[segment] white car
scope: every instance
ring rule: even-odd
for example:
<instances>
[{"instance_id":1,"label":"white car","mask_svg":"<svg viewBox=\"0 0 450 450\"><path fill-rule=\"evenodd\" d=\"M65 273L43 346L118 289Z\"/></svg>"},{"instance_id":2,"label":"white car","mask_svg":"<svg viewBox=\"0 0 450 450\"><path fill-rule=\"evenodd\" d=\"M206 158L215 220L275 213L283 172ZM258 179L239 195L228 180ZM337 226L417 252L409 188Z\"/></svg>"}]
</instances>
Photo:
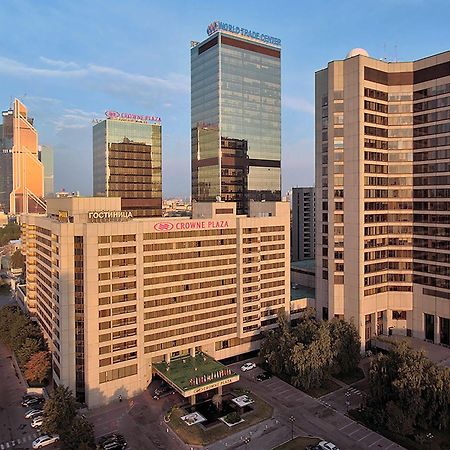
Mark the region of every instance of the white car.
<instances>
[{"instance_id":1,"label":"white car","mask_svg":"<svg viewBox=\"0 0 450 450\"><path fill-rule=\"evenodd\" d=\"M339 450L339 448L337 446L330 442L325 441L321 441L320 443L319 441L318 447L323 450Z\"/></svg>"},{"instance_id":2,"label":"white car","mask_svg":"<svg viewBox=\"0 0 450 450\"><path fill-rule=\"evenodd\" d=\"M251 370L255 368L256 366L256 364L252 362L248 362L241 366L241 369L243 372Z\"/></svg>"},{"instance_id":3,"label":"white car","mask_svg":"<svg viewBox=\"0 0 450 450\"><path fill-rule=\"evenodd\" d=\"M43 416L38 416L33 419L31 423L31 427L36 428L41 427L43 423Z\"/></svg>"},{"instance_id":4,"label":"white car","mask_svg":"<svg viewBox=\"0 0 450 450\"><path fill-rule=\"evenodd\" d=\"M43 410L41 409L34 408L27 411L24 416L27 419L32 419L36 416L41 415L43 414Z\"/></svg>"},{"instance_id":5,"label":"white car","mask_svg":"<svg viewBox=\"0 0 450 450\"><path fill-rule=\"evenodd\" d=\"M32 448L34 449L38 449L56 442L60 439L58 435L42 435L32 442Z\"/></svg>"}]
</instances>

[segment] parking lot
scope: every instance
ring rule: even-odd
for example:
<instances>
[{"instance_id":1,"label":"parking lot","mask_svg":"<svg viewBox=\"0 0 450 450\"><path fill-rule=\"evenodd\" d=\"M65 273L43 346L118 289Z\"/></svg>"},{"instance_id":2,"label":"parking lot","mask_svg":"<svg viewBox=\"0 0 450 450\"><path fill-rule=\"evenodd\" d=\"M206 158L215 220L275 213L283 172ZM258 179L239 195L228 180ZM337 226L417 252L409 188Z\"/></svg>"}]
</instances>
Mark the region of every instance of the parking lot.
<instances>
[{"instance_id":1,"label":"parking lot","mask_svg":"<svg viewBox=\"0 0 450 450\"><path fill-rule=\"evenodd\" d=\"M285 428L284 441L290 433L289 419L292 415L295 419L294 426L294 435L314 436L331 441L343 449L400 450L402 447L352 420L343 413L327 405L325 401L312 398L294 387L275 377L258 383L255 378L261 371L260 367L247 372L241 372L239 366L243 363L233 365L233 369L239 371L241 378L240 384L252 391L274 406L274 414L278 421L278 427ZM280 444L278 433L272 433L253 440L248 446L248 450L268 450ZM358 392L352 393L358 398ZM289 430L287 435L285 430Z\"/></svg>"},{"instance_id":2,"label":"parking lot","mask_svg":"<svg viewBox=\"0 0 450 450\"><path fill-rule=\"evenodd\" d=\"M0 381L0 397L1 401L0 410L0 450L13 448L18 449L31 449L32 441L41 434L30 426L31 420L25 419L24 415L28 408L21 406L22 395L25 394L25 387L16 373L8 350L2 345L0 345ZM45 447L49 449L56 449L57 445Z\"/></svg>"},{"instance_id":3,"label":"parking lot","mask_svg":"<svg viewBox=\"0 0 450 450\"><path fill-rule=\"evenodd\" d=\"M123 434L127 441L129 450L152 449L171 450L188 449L188 447L175 436L164 422L163 416L174 404L184 402L178 394L166 396L157 400L152 398L156 385L152 385L149 389L133 399L128 399L89 411L88 416L95 426L95 433L97 438L115 432Z\"/></svg>"}]
</instances>

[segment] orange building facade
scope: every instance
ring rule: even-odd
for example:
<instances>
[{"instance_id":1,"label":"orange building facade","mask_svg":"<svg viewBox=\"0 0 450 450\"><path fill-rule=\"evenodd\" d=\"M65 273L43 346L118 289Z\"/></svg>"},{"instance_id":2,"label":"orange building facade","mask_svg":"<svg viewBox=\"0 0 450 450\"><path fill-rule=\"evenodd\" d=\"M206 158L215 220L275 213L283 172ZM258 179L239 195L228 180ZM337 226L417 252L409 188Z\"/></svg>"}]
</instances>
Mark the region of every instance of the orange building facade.
<instances>
[{"instance_id":1,"label":"orange building facade","mask_svg":"<svg viewBox=\"0 0 450 450\"><path fill-rule=\"evenodd\" d=\"M12 108L2 113L4 123L0 127L0 209L11 214L17 214L31 212L45 212L45 204L42 200L44 193L43 172L43 166L38 157L38 134L33 125L33 119L29 118L27 107L16 98Z\"/></svg>"}]
</instances>

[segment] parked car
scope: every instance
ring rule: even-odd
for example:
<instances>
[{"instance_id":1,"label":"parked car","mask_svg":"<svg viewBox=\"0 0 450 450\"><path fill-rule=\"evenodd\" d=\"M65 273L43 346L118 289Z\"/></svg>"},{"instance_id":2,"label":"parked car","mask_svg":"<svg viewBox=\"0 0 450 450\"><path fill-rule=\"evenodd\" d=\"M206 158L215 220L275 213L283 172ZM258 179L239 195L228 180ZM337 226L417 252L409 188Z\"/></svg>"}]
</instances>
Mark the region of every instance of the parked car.
<instances>
[{"instance_id":1,"label":"parked car","mask_svg":"<svg viewBox=\"0 0 450 450\"><path fill-rule=\"evenodd\" d=\"M244 373L244 371L248 371L254 369L256 366L257 365L253 362L248 362L241 366L241 369Z\"/></svg>"},{"instance_id":2,"label":"parked car","mask_svg":"<svg viewBox=\"0 0 450 450\"><path fill-rule=\"evenodd\" d=\"M120 434L113 434L111 435L107 435L100 439L99 443L102 449L107 450L121 450L126 448L127 447L127 443L124 437Z\"/></svg>"},{"instance_id":3,"label":"parked car","mask_svg":"<svg viewBox=\"0 0 450 450\"><path fill-rule=\"evenodd\" d=\"M259 381L264 381L269 379L272 378L272 374L269 372L266 371L256 376L256 380Z\"/></svg>"},{"instance_id":4,"label":"parked car","mask_svg":"<svg viewBox=\"0 0 450 450\"><path fill-rule=\"evenodd\" d=\"M42 426L43 422L44 419L42 415L34 418L31 423L31 427L36 428L38 428Z\"/></svg>"},{"instance_id":5,"label":"parked car","mask_svg":"<svg viewBox=\"0 0 450 450\"><path fill-rule=\"evenodd\" d=\"M60 439L58 435L49 435L45 434L35 439L32 443L32 448L35 449L39 449L46 446L56 442Z\"/></svg>"},{"instance_id":6,"label":"parked car","mask_svg":"<svg viewBox=\"0 0 450 450\"><path fill-rule=\"evenodd\" d=\"M37 416L39 415L43 415L43 411L42 408L34 408L27 411L24 416L27 419L32 419Z\"/></svg>"},{"instance_id":7,"label":"parked car","mask_svg":"<svg viewBox=\"0 0 450 450\"><path fill-rule=\"evenodd\" d=\"M33 397L22 401L21 404L24 407L32 408L42 404L44 403L44 399L41 397Z\"/></svg>"},{"instance_id":8,"label":"parked car","mask_svg":"<svg viewBox=\"0 0 450 450\"><path fill-rule=\"evenodd\" d=\"M339 450L339 448L334 444L330 442L325 441L321 441L320 443L319 441L318 448L321 450Z\"/></svg>"}]
</instances>

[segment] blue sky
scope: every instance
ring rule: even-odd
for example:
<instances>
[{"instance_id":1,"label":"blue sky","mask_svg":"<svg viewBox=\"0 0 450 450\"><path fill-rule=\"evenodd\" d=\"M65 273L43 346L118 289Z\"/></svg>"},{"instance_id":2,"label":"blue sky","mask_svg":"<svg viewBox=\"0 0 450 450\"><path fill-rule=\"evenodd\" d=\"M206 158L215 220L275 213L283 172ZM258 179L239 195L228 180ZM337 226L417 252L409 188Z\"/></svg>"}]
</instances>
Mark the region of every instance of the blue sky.
<instances>
[{"instance_id":1,"label":"blue sky","mask_svg":"<svg viewBox=\"0 0 450 450\"><path fill-rule=\"evenodd\" d=\"M0 47L0 109L7 109L11 98L18 97L28 106L40 135L40 143L55 147L55 185L57 189L80 190L82 194L92 194L92 117L103 117L106 109L161 116L163 125L163 190L165 196L190 195L190 41L205 39L207 25L215 19L282 38L282 163L284 192L296 185L311 185L314 180L314 72L326 66L330 60L343 58L352 47L365 47L371 56L391 60L413 60L450 49L450 2L444 0L310 1L165 0L159 2L148 0L79 0L75 1L32 0L2 2L0 17L2 40Z\"/></svg>"}]
</instances>

